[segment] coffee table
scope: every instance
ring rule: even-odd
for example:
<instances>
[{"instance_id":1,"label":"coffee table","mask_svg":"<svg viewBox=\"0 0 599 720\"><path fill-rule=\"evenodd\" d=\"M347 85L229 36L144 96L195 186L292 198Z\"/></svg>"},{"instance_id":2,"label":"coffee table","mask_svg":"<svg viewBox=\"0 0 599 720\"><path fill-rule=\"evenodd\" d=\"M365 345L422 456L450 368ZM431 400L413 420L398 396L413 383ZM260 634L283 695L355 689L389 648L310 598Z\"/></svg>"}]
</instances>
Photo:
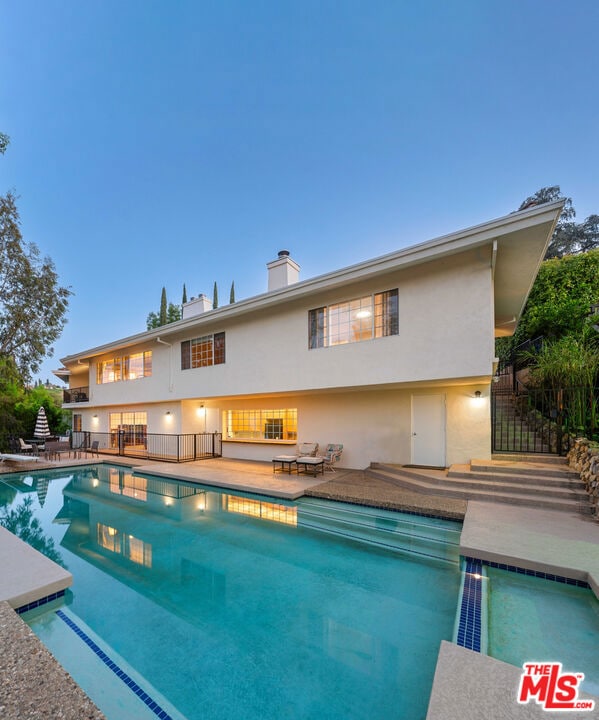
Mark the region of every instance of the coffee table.
<instances>
[{"instance_id":1,"label":"coffee table","mask_svg":"<svg viewBox=\"0 0 599 720\"><path fill-rule=\"evenodd\" d=\"M272 458L273 468L273 474L276 470L276 464L280 463L281 466L280 469L282 473L287 467L287 472L291 475L291 469L293 464L295 464L297 459L295 455L280 455Z\"/></svg>"},{"instance_id":2,"label":"coffee table","mask_svg":"<svg viewBox=\"0 0 599 720\"><path fill-rule=\"evenodd\" d=\"M311 468L311 473L315 478L319 469L320 469L321 474L324 474L324 458L311 456L305 456L296 458L297 470L298 474L301 472L300 467L303 466L304 468L303 472L307 473L309 472L308 468Z\"/></svg>"}]
</instances>

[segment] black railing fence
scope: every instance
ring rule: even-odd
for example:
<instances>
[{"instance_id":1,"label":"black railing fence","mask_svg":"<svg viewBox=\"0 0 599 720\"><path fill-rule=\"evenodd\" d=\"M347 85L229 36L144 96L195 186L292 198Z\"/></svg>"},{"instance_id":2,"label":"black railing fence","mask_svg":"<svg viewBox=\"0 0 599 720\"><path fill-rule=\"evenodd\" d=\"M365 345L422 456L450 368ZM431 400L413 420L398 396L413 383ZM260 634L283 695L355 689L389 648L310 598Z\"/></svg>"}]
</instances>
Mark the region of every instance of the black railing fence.
<instances>
[{"instance_id":1,"label":"black railing fence","mask_svg":"<svg viewBox=\"0 0 599 720\"><path fill-rule=\"evenodd\" d=\"M599 388L587 387L545 388L527 388L517 379L512 392L512 383L502 386L501 381L494 383L491 399L492 431L492 446L494 452L552 453L559 454L568 453L571 438L582 436L596 440L599 435Z\"/></svg>"},{"instance_id":2,"label":"black railing fence","mask_svg":"<svg viewBox=\"0 0 599 720\"><path fill-rule=\"evenodd\" d=\"M221 433L162 434L154 433L139 433L134 437L122 430L113 432L76 431L72 432L72 448L86 450L97 449L99 453L113 455L174 462L184 462L221 456Z\"/></svg>"}]
</instances>

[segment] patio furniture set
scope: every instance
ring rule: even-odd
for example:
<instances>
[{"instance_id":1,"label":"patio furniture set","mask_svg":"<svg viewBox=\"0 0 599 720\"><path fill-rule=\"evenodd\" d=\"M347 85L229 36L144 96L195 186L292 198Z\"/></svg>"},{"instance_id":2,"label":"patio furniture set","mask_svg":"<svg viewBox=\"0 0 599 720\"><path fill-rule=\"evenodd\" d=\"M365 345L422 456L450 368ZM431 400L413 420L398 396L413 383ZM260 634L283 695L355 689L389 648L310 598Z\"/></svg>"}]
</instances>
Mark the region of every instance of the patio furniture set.
<instances>
[{"instance_id":1,"label":"patio furniture set","mask_svg":"<svg viewBox=\"0 0 599 720\"><path fill-rule=\"evenodd\" d=\"M36 461L42 455L48 460L60 460L62 454L68 454L69 459L72 453L74 458L87 457L88 453L99 457L98 447L100 442L94 440L90 446L71 447L69 440L37 440L26 441L22 438L18 438L11 441L11 454L4 454L3 459L31 460Z\"/></svg>"},{"instance_id":2,"label":"patio furniture set","mask_svg":"<svg viewBox=\"0 0 599 720\"><path fill-rule=\"evenodd\" d=\"M321 456L317 455L319 447L318 443L302 443L299 448L299 453L296 455L279 455L272 458L273 470L273 474L278 469L282 472L287 471L290 475L294 466L298 475L302 472L306 474L311 473L315 478L318 473L324 474L325 470L334 471L334 464L340 459L343 448L343 444L329 444L324 455Z\"/></svg>"}]
</instances>

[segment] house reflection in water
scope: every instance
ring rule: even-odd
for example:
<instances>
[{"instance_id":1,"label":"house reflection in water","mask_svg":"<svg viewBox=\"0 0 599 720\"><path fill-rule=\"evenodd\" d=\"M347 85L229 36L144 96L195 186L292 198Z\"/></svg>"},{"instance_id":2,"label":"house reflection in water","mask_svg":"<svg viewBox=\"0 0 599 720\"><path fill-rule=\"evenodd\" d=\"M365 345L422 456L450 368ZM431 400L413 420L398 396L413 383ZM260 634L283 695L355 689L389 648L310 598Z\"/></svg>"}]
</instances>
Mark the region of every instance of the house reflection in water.
<instances>
[{"instance_id":1,"label":"house reflection in water","mask_svg":"<svg viewBox=\"0 0 599 720\"><path fill-rule=\"evenodd\" d=\"M63 542L74 550L73 542L76 535L78 551L92 547L106 557L106 551L126 561L148 569L153 567L153 545L159 546L169 526L156 522L156 515L194 531L192 523L208 520L211 515L232 514L293 526L297 526L297 508L292 505L270 502L260 499L212 491L202 487L155 476L136 475L129 467L98 466L76 474L64 490L65 506L60 514L77 517ZM137 512L143 506L143 514ZM82 544L82 534L86 539Z\"/></svg>"}]
</instances>

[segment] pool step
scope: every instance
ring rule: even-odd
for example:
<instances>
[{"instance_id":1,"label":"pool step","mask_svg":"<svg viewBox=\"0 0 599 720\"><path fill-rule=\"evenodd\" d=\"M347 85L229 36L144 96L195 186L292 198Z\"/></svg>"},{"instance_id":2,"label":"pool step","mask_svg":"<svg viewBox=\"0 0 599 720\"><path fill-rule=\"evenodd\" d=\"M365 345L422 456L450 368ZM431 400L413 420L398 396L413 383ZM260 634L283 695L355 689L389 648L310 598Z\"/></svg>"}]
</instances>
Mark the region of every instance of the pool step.
<instances>
[{"instance_id":1,"label":"pool step","mask_svg":"<svg viewBox=\"0 0 599 720\"><path fill-rule=\"evenodd\" d=\"M388 549L412 553L457 562L459 558L459 540L461 529L461 524L409 515L390 511L313 498L303 498L297 502L298 512L298 526L335 534L358 541L380 546Z\"/></svg>"},{"instance_id":2,"label":"pool step","mask_svg":"<svg viewBox=\"0 0 599 720\"><path fill-rule=\"evenodd\" d=\"M591 514L592 509L580 478L567 469L553 464L508 462L503 460L481 461L473 460L470 465L455 465L447 470L432 470L374 463L366 472L370 475L409 490L426 494L489 502L497 502L586 514Z\"/></svg>"}]
</instances>

